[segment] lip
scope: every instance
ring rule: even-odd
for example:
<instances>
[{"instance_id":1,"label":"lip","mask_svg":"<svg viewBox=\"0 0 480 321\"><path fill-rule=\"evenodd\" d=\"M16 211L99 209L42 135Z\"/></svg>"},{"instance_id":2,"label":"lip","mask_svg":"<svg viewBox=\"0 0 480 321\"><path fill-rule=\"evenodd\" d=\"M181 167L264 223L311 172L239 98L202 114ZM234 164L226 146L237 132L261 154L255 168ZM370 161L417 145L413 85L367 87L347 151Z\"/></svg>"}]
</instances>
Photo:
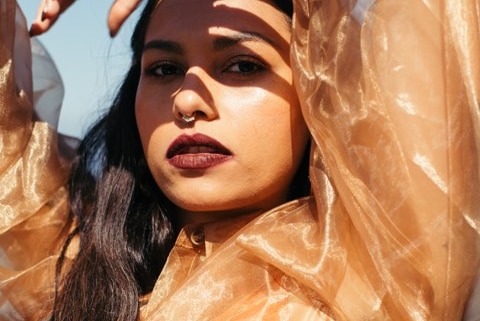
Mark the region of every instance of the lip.
<instances>
[{"instance_id":1,"label":"lip","mask_svg":"<svg viewBox=\"0 0 480 321\"><path fill-rule=\"evenodd\" d=\"M193 170L197 169L206 169L220 164L232 158L232 152L229 150L219 142L211 137L201 134L188 135L182 134L175 139L170 145L167 151L166 156L170 164L176 168Z\"/></svg>"}]
</instances>

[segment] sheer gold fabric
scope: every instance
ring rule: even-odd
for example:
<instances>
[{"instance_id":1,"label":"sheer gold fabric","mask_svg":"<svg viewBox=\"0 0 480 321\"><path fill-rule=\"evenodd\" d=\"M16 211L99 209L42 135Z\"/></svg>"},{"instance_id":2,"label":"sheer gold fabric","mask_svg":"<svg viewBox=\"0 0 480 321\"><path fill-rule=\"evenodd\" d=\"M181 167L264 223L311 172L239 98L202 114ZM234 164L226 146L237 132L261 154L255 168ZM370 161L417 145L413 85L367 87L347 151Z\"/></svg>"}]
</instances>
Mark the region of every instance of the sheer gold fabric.
<instances>
[{"instance_id":1,"label":"sheer gold fabric","mask_svg":"<svg viewBox=\"0 0 480 321\"><path fill-rule=\"evenodd\" d=\"M16 8L15 1L0 1L0 147L1 151L0 164L0 285L0 320L29 319L50 305L53 290L54 264L62 243L60 237L65 221L65 215L67 208L66 195L64 187L68 171L67 163L57 156L56 135L44 122L32 122L33 85L30 73L31 67L30 47L23 16ZM15 316L15 309L19 312L21 316Z\"/></svg>"},{"instance_id":2,"label":"sheer gold fabric","mask_svg":"<svg viewBox=\"0 0 480 321\"><path fill-rule=\"evenodd\" d=\"M457 320L462 316L463 301L469 290L467 286L478 267L479 197L479 174L480 4L477 0L405 1L378 0L365 11L357 1L297 1L297 16L293 49L294 69L307 120L316 144L312 161L311 178L317 188L315 192L322 242L316 273L320 278L315 287L322 300L329 304L340 319L359 320ZM326 199L327 179L333 186L333 198Z\"/></svg>"},{"instance_id":3,"label":"sheer gold fabric","mask_svg":"<svg viewBox=\"0 0 480 321\"><path fill-rule=\"evenodd\" d=\"M187 226L181 233L152 294L142 300L141 318L148 320L460 320L479 265L480 203L479 193L480 109L480 4L475 0L422 1L418 0L338 1L296 0L292 47L292 64L304 114L313 138L310 174L314 196L291 202L264 214L197 226ZM18 92L12 68L12 55L15 32L15 4L13 0L2 0L0 5L0 135L2 154L0 161L0 244L2 251L0 274L1 319L11 320L13 311L28 320L38 319L41 311L48 311L52 294L54 265L63 236L63 224L67 207L63 186L68 168L57 156L54 133L43 123L31 121L31 101L25 91Z\"/></svg>"}]
</instances>

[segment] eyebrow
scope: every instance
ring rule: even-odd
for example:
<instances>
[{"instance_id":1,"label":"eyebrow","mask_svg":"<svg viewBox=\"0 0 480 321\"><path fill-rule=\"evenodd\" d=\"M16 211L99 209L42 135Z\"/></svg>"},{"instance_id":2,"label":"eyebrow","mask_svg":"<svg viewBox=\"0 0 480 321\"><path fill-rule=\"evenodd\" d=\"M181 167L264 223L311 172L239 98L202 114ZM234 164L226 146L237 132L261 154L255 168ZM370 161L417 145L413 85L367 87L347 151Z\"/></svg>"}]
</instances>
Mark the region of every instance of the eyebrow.
<instances>
[{"instance_id":1,"label":"eyebrow","mask_svg":"<svg viewBox=\"0 0 480 321\"><path fill-rule=\"evenodd\" d=\"M249 41L257 41L266 43L278 49L278 45L276 44L270 39L261 34L256 32L251 32L245 31L243 32L236 32L231 35L223 36L217 37L219 38L214 39L213 46L214 50L219 51L235 45L242 42Z\"/></svg>"},{"instance_id":2,"label":"eyebrow","mask_svg":"<svg viewBox=\"0 0 480 321\"><path fill-rule=\"evenodd\" d=\"M144 44L143 51L144 52L152 49L161 50L177 54L181 54L183 53L183 49L179 43L173 41L163 40L153 40Z\"/></svg>"},{"instance_id":3,"label":"eyebrow","mask_svg":"<svg viewBox=\"0 0 480 321\"><path fill-rule=\"evenodd\" d=\"M278 49L280 47L270 39L259 33L246 31L247 32L236 32L230 35L216 37L213 41L213 47L215 51L220 51L246 41L254 41L263 42L268 44ZM180 55L184 53L182 46L178 43L174 41L166 40L153 40L146 43L143 48L143 52L153 49L169 52Z\"/></svg>"}]
</instances>

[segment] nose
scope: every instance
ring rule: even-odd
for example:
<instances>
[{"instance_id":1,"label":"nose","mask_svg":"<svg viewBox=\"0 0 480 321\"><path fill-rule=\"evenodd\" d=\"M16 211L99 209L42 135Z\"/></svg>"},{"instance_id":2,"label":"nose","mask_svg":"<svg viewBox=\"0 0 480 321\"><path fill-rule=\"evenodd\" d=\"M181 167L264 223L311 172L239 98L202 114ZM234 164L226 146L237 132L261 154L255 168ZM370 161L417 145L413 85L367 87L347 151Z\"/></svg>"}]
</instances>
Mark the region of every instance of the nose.
<instances>
[{"instance_id":1,"label":"nose","mask_svg":"<svg viewBox=\"0 0 480 321\"><path fill-rule=\"evenodd\" d=\"M211 90L212 90L214 86L209 84L213 84L213 80L203 69L196 67L191 67L186 73L183 80L182 85L174 94L173 105L173 114L176 120L187 123L200 120L213 120L218 116Z\"/></svg>"}]
</instances>

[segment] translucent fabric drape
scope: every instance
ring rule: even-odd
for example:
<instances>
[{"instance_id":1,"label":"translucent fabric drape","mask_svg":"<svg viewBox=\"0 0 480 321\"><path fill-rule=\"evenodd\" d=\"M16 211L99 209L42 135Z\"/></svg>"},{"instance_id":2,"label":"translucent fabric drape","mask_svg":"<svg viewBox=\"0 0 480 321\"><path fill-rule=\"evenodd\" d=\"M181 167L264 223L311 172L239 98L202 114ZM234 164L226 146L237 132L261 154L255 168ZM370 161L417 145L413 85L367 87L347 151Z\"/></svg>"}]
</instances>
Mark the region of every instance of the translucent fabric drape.
<instances>
[{"instance_id":1,"label":"translucent fabric drape","mask_svg":"<svg viewBox=\"0 0 480 321\"><path fill-rule=\"evenodd\" d=\"M480 197L479 157L480 147L479 101L480 89L480 3L476 0L295 0L292 43L292 67L304 114L313 138L310 172L313 196L292 202L252 219L216 222L202 226L206 240L201 245L190 242L190 226L183 230L152 293L142 301L141 320L396 320L461 320L479 267ZM14 68L21 61L30 61L24 50L14 51L15 34L26 36L24 25L15 26L15 0L2 0L0 4L0 171L0 320L24 319L36 320L51 308L54 267L65 234L64 225L67 202L64 188L69 165L58 156L55 132L42 121L32 122L29 66L22 71ZM475 312L469 312L467 321L475 320ZM480 304L472 301L472 310Z\"/></svg>"},{"instance_id":2,"label":"translucent fabric drape","mask_svg":"<svg viewBox=\"0 0 480 321\"><path fill-rule=\"evenodd\" d=\"M462 316L463 302L470 289L465 283L470 282L477 271L479 258L478 245L480 199L479 176L480 129L479 125L480 65L480 3L475 0L416 0L340 1L297 1L292 56L294 70L305 116L315 142L310 178L314 181L319 223L322 227L322 260L318 262L318 275L323 275L314 287L341 320L388 320L457 320ZM352 291L352 278L361 284L356 291ZM328 186L325 181L332 185L332 197L326 198Z\"/></svg>"},{"instance_id":3,"label":"translucent fabric drape","mask_svg":"<svg viewBox=\"0 0 480 321\"><path fill-rule=\"evenodd\" d=\"M68 172L68 163L57 154L57 136L52 127L41 121L33 121L34 115L32 107L34 100L45 106L50 106L49 111L50 115L58 114L63 90L55 69L49 68L42 71L42 82L32 83L32 62L30 42L24 17L14 0L1 0L0 5L0 191L0 320L31 320L43 310L48 310L52 299L55 261L62 243L62 229L65 224L65 216L67 209L66 193L64 187ZM42 95L48 100L33 99ZM49 60L45 52L44 62Z\"/></svg>"}]
</instances>

